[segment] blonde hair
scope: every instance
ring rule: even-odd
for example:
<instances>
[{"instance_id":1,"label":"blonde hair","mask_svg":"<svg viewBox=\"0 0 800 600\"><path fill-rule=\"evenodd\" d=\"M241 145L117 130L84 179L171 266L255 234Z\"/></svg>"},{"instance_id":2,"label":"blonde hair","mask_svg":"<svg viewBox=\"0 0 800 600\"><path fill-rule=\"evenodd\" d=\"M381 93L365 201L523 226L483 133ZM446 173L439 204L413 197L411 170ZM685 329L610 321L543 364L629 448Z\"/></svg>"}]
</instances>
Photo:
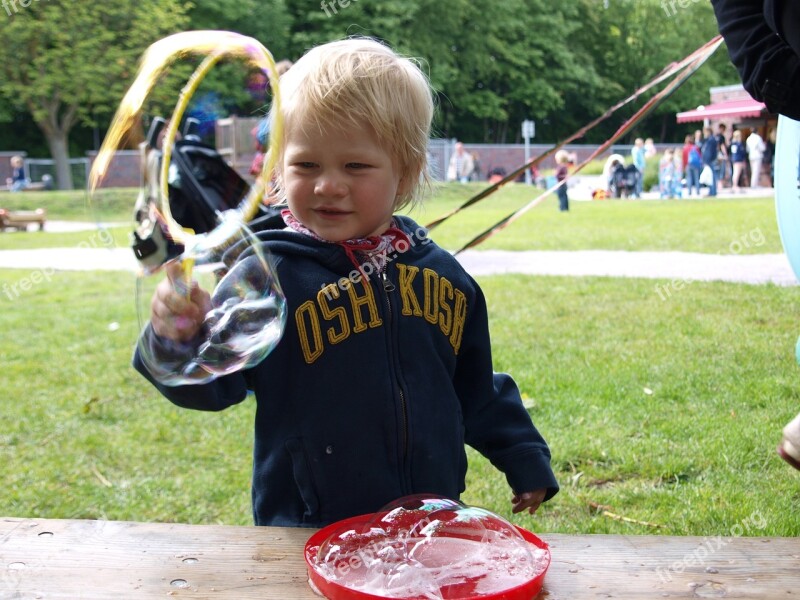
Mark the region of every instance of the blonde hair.
<instances>
[{"instance_id":1,"label":"blonde hair","mask_svg":"<svg viewBox=\"0 0 800 600\"><path fill-rule=\"evenodd\" d=\"M562 149L556 152L554 159L557 164L566 164L570 162L570 156L567 151Z\"/></svg>"},{"instance_id":2,"label":"blonde hair","mask_svg":"<svg viewBox=\"0 0 800 600\"><path fill-rule=\"evenodd\" d=\"M414 61L397 54L387 46L368 38L353 38L328 43L311 49L280 78L280 86L284 124L283 139L279 140L278 175L279 179L287 132L294 127L316 126L321 132L331 128L340 128L369 126L393 158L407 184L404 193L397 198L395 210L418 200L423 188L429 185L426 165L427 149L434 107L429 80ZM275 130L276 110L274 104L269 116Z\"/></svg>"}]
</instances>

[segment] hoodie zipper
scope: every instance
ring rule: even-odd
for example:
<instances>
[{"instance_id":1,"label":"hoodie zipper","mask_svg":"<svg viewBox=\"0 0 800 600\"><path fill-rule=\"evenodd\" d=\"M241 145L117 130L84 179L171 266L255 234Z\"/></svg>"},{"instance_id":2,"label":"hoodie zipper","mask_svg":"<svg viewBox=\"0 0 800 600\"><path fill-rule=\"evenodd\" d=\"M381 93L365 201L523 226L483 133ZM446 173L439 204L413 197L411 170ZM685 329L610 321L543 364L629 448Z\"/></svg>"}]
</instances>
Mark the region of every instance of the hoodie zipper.
<instances>
[{"instance_id":1,"label":"hoodie zipper","mask_svg":"<svg viewBox=\"0 0 800 600\"><path fill-rule=\"evenodd\" d=\"M403 390L397 377L395 377L395 384L397 385L400 401L402 417L402 455L404 459L407 457L408 443L408 419L407 406ZM392 317L392 307L390 293L397 289L394 285L388 278L386 271L388 263L384 265L381 273L382 285L387 304L389 320L391 321Z\"/></svg>"}]
</instances>

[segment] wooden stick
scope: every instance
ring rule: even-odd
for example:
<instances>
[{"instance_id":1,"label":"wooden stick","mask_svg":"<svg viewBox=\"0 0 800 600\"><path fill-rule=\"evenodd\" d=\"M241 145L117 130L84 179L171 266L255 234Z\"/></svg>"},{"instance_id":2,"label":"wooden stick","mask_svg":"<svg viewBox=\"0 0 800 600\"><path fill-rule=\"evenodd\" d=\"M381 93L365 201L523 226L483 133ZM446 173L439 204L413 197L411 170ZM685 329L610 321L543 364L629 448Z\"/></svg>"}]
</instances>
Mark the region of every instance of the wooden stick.
<instances>
[{"instance_id":1,"label":"wooden stick","mask_svg":"<svg viewBox=\"0 0 800 600\"><path fill-rule=\"evenodd\" d=\"M662 528L663 526L659 524L638 520L627 517L614 513L609 510L611 507L593 502L589 502L590 507L602 515L616 520L649 527Z\"/></svg>"}]
</instances>

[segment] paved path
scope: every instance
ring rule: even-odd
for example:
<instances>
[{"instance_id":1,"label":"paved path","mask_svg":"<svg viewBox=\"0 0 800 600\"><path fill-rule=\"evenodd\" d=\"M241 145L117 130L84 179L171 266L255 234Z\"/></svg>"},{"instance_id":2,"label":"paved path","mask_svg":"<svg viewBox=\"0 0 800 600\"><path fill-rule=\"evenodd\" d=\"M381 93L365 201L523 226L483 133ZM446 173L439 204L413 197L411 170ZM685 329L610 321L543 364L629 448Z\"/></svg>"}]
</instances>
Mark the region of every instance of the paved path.
<instances>
[{"instance_id":1,"label":"paved path","mask_svg":"<svg viewBox=\"0 0 800 600\"><path fill-rule=\"evenodd\" d=\"M675 252L637 252L596 250L582 251L536 251L514 252L494 250L470 250L459 255L459 260L470 273L476 276L482 275L514 273L538 275L597 276L651 278L675 280L720 281L755 284L797 285L797 281L784 254L766 254L739 256ZM139 269L130 248L70 248L0 251L0 268L32 270L119 270L135 272Z\"/></svg>"},{"instance_id":2,"label":"paved path","mask_svg":"<svg viewBox=\"0 0 800 600\"><path fill-rule=\"evenodd\" d=\"M457 257L471 275L512 274L627 277L695 281L721 281L752 284L771 283L784 286L798 285L797 280L784 254L724 255L678 252L637 252L598 250L574 251L532 251L468 250ZM134 272L139 269L130 248L106 247L73 247L69 248L0 251L0 268L32 270L120 270ZM76 231L97 229L98 223L52 222L47 223L49 231ZM112 226L126 224L106 224Z\"/></svg>"},{"instance_id":3,"label":"paved path","mask_svg":"<svg viewBox=\"0 0 800 600\"><path fill-rule=\"evenodd\" d=\"M678 252L638 252L595 250L579 251L535 251L513 252L494 250L470 250L459 255L459 260L472 275L482 275L506 273L517 273L541 275L598 276L652 278L677 280L720 281L755 284L798 285L785 254L724 255Z\"/></svg>"}]
</instances>

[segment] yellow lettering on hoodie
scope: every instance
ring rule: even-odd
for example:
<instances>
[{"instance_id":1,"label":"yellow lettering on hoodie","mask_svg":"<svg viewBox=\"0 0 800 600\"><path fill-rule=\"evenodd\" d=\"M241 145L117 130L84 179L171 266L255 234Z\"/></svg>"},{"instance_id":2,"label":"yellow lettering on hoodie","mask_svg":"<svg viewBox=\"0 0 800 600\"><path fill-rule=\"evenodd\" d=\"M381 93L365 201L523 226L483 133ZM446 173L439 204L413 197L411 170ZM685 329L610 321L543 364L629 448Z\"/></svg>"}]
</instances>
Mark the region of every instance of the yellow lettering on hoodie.
<instances>
[{"instance_id":1,"label":"yellow lettering on hoodie","mask_svg":"<svg viewBox=\"0 0 800 600\"><path fill-rule=\"evenodd\" d=\"M438 323L439 303L439 296L438 292L439 286L439 276L433 269L425 268L423 271L424 292L423 296L424 316L425 320L434 325Z\"/></svg>"},{"instance_id":2,"label":"yellow lettering on hoodie","mask_svg":"<svg viewBox=\"0 0 800 600\"><path fill-rule=\"evenodd\" d=\"M452 310L450 304L454 296L452 283L446 277L441 277L439 287L439 304L440 308L439 317L439 325L440 329L444 335L449 337L452 325Z\"/></svg>"},{"instance_id":3,"label":"yellow lettering on hoodie","mask_svg":"<svg viewBox=\"0 0 800 600\"><path fill-rule=\"evenodd\" d=\"M311 364L320 357L324 351L319 319L314 301L308 300L299 306L295 312L295 319L297 327L299 339L306 364Z\"/></svg>"},{"instance_id":4,"label":"yellow lettering on hoodie","mask_svg":"<svg viewBox=\"0 0 800 600\"><path fill-rule=\"evenodd\" d=\"M467 307L466 296L461 290L455 289L454 293L455 299L455 305L453 311L453 325L450 336L450 342L454 350L455 354L458 354L462 339L464 329Z\"/></svg>"},{"instance_id":5,"label":"yellow lettering on hoodie","mask_svg":"<svg viewBox=\"0 0 800 600\"><path fill-rule=\"evenodd\" d=\"M405 316L422 316L422 312L417 297L413 288L412 283L416 275L419 271L418 267L401 264L397 264L399 275L399 286L402 302L401 314Z\"/></svg>"},{"instance_id":6,"label":"yellow lettering on hoodie","mask_svg":"<svg viewBox=\"0 0 800 600\"><path fill-rule=\"evenodd\" d=\"M318 292L317 297L317 302L320 308L323 318L327 321L338 319L340 326L340 331L337 333L333 327L329 327L326 331L328 340L330 344L335 344L340 342L347 338L350 334L350 327L347 316L347 312L343 306L338 306L332 310L327 303L327 298L335 299L339 298L340 294L338 286L330 284Z\"/></svg>"},{"instance_id":7,"label":"yellow lettering on hoodie","mask_svg":"<svg viewBox=\"0 0 800 600\"><path fill-rule=\"evenodd\" d=\"M382 326L382 322L378 314L378 310L372 289L368 282L363 279L359 282L365 293L361 296L357 295L356 290L357 284L349 286L347 290L350 298L352 308L354 325L353 332L358 333L365 331L367 327L372 328ZM362 315L362 307L367 307L369 318L369 323L365 325Z\"/></svg>"}]
</instances>

